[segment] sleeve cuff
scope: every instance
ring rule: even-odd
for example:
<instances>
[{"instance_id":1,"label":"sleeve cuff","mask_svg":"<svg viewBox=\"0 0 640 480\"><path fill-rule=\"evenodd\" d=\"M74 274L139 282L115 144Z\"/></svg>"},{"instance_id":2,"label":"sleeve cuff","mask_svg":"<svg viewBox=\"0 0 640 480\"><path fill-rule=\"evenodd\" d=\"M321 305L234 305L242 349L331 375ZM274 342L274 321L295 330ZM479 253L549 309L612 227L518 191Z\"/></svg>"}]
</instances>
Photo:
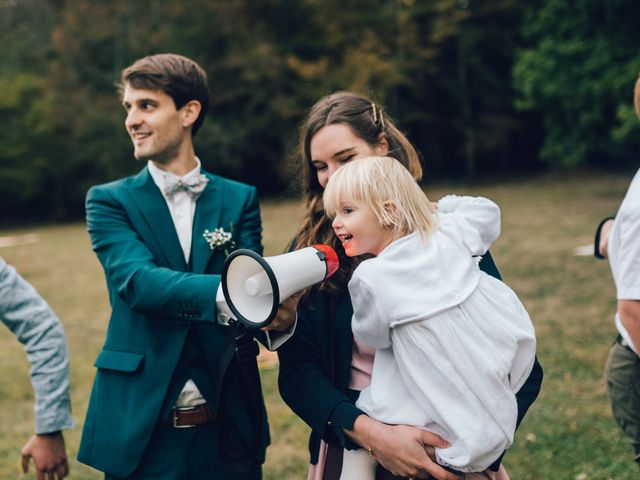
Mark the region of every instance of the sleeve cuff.
<instances>
[{"instance_id":1,"label":"sleeve cuff","mask_svg":"<svg viewBox=\"0 0 640 480\"><path fill-rule=\"evenodd\" d=\"M343 429L352 430L356 419L360 415L364 414L361 410L356 407L352 402L343 402L336 406L328 422L327 428L331 430L342 446L350 450L360 448L360 446L348 439L344 433Z\"/></svg>"},{"instance_id":2,"label":"sleeve cuff","mask_svg":"<svg viewBox=\"0 0 640 480\"><path fill-rule=\"evenodd\" d=\"M60 431L73 428L75 426L75 422L69 410L66 409L62 411L53 413L43 418L36 418L35 427L35 434L46 434Z\"/></svg>"},{"instance_id":3,"label":"sleeve cuff","mask_svg":"<svg viewBox=\"0 0 640 480\"><path fill-rule=\"evenodd\" d=\"M269 331L265 332L265 347L270 351L275 351L280 347L288 340L289 340L294 333L297 325L297 312L296 314L296 318L292 325L286 330L282 331Z\"/></svg>"}]
</instances>

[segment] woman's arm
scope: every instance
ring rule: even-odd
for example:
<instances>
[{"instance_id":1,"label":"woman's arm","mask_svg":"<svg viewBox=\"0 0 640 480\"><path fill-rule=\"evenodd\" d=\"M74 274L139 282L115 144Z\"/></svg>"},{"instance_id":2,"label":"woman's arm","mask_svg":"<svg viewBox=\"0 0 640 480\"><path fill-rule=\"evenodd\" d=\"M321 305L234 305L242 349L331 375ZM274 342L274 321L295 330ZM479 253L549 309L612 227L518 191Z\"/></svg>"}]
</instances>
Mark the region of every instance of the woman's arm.
<instances>
[{"instance_id":1,"label":"woman's arm","mask_svg":"<svg viewBox=\"0 0 640 480\"><path fill-rule=\"evenodd\" d=\"M313 292L301 302L298 312L298 322L294 336L278 349L280 364L278 383L282 398L297 415L311 427L315 434L334 444L344 444L344 435L341 428L351 428L356 417L363 412L356 408L353 401L346 392L349 379L352 345L350 325L352 311L347 292L335 302L332 316L329 297L317 292Z\"/></svg>"},{"instance_id":2,"label":"woman's arm","mask_svg":"<svg viewBox=\"0 0 640 480\"><path fill-rule=\"evenodd\" d=\"M502 281L502 278L492 257L491 253L488 250L482 257L479 266L480 270L497 279Z\"/></svg>"},{"instance_id":3,"label":"woman's arm","mask_svg":"<svg viewBox=\"0 0 640 480\"><path fill-rule=\"evenodd\" d=\"M529 376L518 392L516 394L516 398L518 410L518 414L516 428L519 426L528 410L538 396L540 391L543 378L543 370L536 356L532 370Z\"/></svg>"}]
</instances>

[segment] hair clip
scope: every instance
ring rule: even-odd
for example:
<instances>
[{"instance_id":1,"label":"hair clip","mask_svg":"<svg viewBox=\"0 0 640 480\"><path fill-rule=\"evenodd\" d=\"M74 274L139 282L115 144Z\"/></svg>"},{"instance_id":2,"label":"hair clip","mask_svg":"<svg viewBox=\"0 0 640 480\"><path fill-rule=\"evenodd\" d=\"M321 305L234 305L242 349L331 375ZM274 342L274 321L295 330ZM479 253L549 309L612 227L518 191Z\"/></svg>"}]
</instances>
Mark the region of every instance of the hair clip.
<instances>
[{"instance_id":1,"label":"hair clip","mask_svg":"<svg viewBox=\"0 0 640 480\"><path fill-rule=\"evenodd\" d=\"M373 121L374 125L378 125L378 119L382 131L386 128L385 127L382 109L378 107L377 109L375 103L371 103L372 110L373 114ZM379 117L378 115L379 112Z\"/></svg>"}]
</instances>

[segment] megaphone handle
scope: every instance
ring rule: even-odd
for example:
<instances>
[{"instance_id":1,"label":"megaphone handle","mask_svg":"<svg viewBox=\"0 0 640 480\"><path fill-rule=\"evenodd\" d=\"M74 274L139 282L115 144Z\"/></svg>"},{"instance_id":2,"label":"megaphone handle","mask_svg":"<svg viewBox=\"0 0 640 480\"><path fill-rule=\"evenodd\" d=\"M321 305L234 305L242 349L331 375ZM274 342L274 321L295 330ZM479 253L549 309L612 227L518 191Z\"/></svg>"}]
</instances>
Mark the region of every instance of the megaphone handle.
<instances>
[{"instance_id":1,"label":"megaphone handle","mask_svg":"<svg viewBox=\"0 0 640 480\"><path fill-rule=\"evenodd\" d=\"M243 364L255 358L259 355L259 347L251 332L242 324L238 322L237 327L238 332L235 337L236 347L235 354L239 363Z\"/></svg>"}]
</instances>

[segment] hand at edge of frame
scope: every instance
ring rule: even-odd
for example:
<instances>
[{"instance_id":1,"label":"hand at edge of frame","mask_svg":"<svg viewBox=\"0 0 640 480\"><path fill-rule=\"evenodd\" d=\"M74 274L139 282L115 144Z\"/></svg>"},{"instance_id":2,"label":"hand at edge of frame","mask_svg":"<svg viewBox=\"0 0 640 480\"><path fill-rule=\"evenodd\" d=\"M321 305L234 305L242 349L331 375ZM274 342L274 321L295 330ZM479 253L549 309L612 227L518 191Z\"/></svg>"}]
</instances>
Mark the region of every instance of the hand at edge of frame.
<instances>
[{"instance_id":1,"label":"hand at edge of frame","mask_svg":"<svg viewBox=\"0 0 640 480\"><path fill-rule=\"evenodd\" d=\"M69 474L69 468L64 439L62 432L52 432L54 433L40 434L33 435L24 446L21 451L23 473L28 473L29 469L30 460L33 459L37 480L61 480Z\"/></svg>"}]
</instances>

